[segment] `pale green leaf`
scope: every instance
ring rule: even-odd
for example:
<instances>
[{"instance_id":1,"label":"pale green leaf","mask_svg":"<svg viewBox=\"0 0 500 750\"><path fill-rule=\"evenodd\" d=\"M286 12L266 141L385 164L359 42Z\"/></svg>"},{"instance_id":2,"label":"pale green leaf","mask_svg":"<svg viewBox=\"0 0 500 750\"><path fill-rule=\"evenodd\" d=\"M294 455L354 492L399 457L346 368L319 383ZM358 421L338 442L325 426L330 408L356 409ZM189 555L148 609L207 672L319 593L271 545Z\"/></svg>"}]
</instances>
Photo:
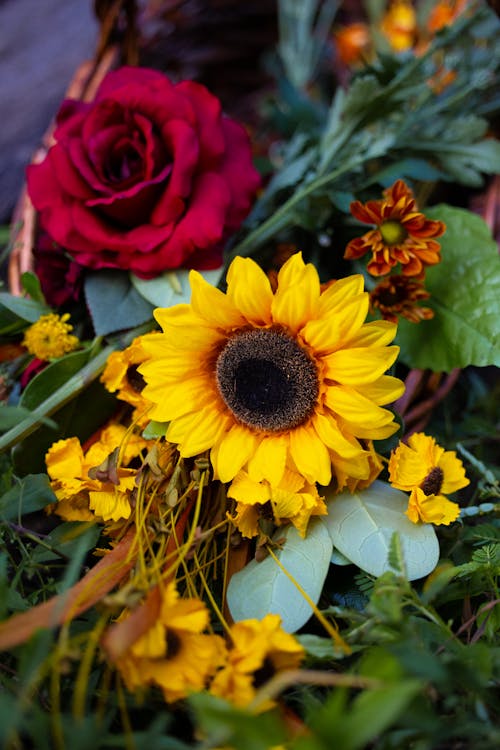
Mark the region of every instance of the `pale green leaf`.
<instances>
[{"instance_id":1,"label":"pale green leaf","mask_svg":"<svg viewBox=\"0 0 500 750\"><path fill-rule=\"evenodd\" d=\"M7 310L18 318L29 323L37 322L41 315L47 314L51 312L50 308L43 304L34 300L23 297L18 297L5 292L0 292L0 308Z\"/></svg>"},{"instance_id":2,"label":"pale green leaf","mask_svg":"<svg viewBox=\"0 0 500 750\"><path fill-rule=\"evenodd\" d=\"M104 269L87 274L84 284L85 296L96 334L102 336L119 331L133 328L144 323L152 318L153 307L131 284L127 273L123 271Z\"/></svg>"},{"instance_id":3,"label":"pale green leaf","mask_svg":"<svg viewBox=\"0 0 500 750\"><path fill-rule=\"evenodd\" d=\"M235 621L251 618L261 618L270 613L280 614L285 631L294 632L304 625L313 613L312 608L299 590L272 557L268 556L261 563L253 560L231 578L227 592L227 602L232 616ZM330 536L324 525L316 520L309 524L306 537L302 538L293 526L289 526L276 532L274 540L284 540L281 548L274 551L282 566L316 604L318 600L328 571L332 550Z\"/></svg>"},{"instance_id":4,"label":"pale green leaf","mask_svg":"<svg viewBox=\"0 0 500 750\"><path fill-rule=\"evenodd\" d=\"M169 307L181 303L189 302L191 297L191 292L189 282L189 269L178 269L176 270L167 272L153 279L147 280L141 279L130 273L130 280L135 290L146 300L156 307ZM207 282L213 285L217 284L221 275L222 269L206 270L200 272Z\"/></svg>"},{"instance_id":5,"label":"pale green leaf","mask_svg":"<svg viewBox=\"0 0 500 750\"><path fill-rule=\"evenodd\" d=\"M401 348L400 358L410 367L449 372L455 368L462 368L472 365L479 366L500 365L500 259L497 247L486 224L482 218L466 210L445 205L441 205L426 211L428 218L443 220L448 228L440 241L442 252L442 263L427 269L426 287L431 294L430 300L425 302L435 310L434 319L415 324L402 319L398 326L397 342Z\"/></svg>"},{"instance_id":6,"label":"pale green leaf","mask_svg":"<svg viewBox=\"0 0 500 750\"><path fill-rule=\"evenodd\" d=\"M408 579L413 580L428 575L435 567L439 558L439 544L433 527L428 524L413 524L405 514L408 503L408 495L381 481L375 481L368 489L352 494L346 492L336 495L326 490L325 494L328 506L328 515L320 520L328 530L335 547L361 569L375 576L379 576L390 568L389 555L392 537L396 532L399 536Z\"/></svg>"}]
</instances>

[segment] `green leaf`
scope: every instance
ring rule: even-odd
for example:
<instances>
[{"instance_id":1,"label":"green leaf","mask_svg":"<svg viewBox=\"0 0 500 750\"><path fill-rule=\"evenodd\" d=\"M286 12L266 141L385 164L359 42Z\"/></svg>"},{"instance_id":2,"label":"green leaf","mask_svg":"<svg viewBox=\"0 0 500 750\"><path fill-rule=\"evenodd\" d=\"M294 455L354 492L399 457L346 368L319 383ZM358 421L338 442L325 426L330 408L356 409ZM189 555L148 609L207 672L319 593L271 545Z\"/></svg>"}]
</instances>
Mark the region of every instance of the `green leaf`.
<instances>
[{"instance_id":1,"label":"green leaf","mask_svg":"<svg viewBox=\"0 0 500 750\"><path fill-rule=\"evenodd\" d=\"M2 405L0 409L0 432L5 432L30 415L30 410L19 406ZM44 418L42 422L53 428L57 427L54 421L48 418Z\"/></svg>"},{"instance_id":2,"label":"green leaf","mask_svg":"<svg viewBox=\"0 0 500 750\"><path fill-rule=\"evenodd\" d=\"M180 269L165 273L151 280L143 280L130 273L130 280L134 288L142 298L146 300L155 307L169 307L181 303L189 302L191 297L191 291L189 281L189 270L185 269ZM222 269L203 271L200 272L207 282L213 285L217 284L221 275Z\"/></svg>"},{"instance_id":3,"label":"green leaf","mask_svg":"<svg viewBox=\"0 0 500 750\"><path fill-rule=\"evenodd\" d=\"M23 515L37 511L52 503L56 502L56 498L50 486L49 477L45 474L35 474L26 476L0 498L0 519L5 520L13 520L19 518Z\"/></svg>"},{"instance_id":4,"label":"green leaf","mask_svg":"<svg viewBox=\"0 0 500 750\"><path fill-rule=\"evenodd\" d=\"M5 292L0 292L0 313L7 311L11 313L19 319L28 323L33 323L37 321L41 315L47 314L51 312L50 308L39 302L23 297L18 297Z\"/></svg>"},{"instance_id":5,"label":"green leaf","mask_svg":"<svg viewBox=\"0 0 500 750\"><path fill-rule=\"evenodd\" d=\"M151 420L147 425L143 431L142 435L144 439L149 440L160 438L165 436L167 430L170 423L168 422L160 422Z\"/></svg>"},{"instance_id":6,"label":"green leaf","mask_svg":"<svg viewBox=\"0 0 500 750\"><path fill-rule=\"evenodd\" d=\"M89 350L84 349L70 353L60 358L49 364L30 381L23 392L20 401L20 405L25 409L32 410L45 400L50 395L61 386L73 375L79 371L89 361Z\"/></svg>"},{"instance_id":7,"label":"green leaf","mask_svg":"<svg viewBox=\"0 0 500 750\"><path fill-rule=\"evenodd\" d=\"M325 491L328 507L328 515L319 520L328 529L334 546L361 569L375 576L379 576L390 568L389 555L393 533L399 534L408 580L413 580L428 575L435 567L439 558L439 544L433 527L428 524L413 524L405 514L408 503L408 495L377 479L368 489L352 494L346 492L336 495Z\"/></svg>"},{"instance_id":8,"label":"green leaf","mask_svg":"<svg viewBox=\"0 0 500 750\"><path fill-rule=\"evenodd\" d=\"M268 556L261 562L253 560L231 578L227 591L227 602L232 616L235 621L251 618L261 618L270 613L280 614L286 632L296 632L313 614L312 608L299 590L272 557ZM330 536L324 525L317 521L312 521L309 525L305 538L301 537L293 526L278 530L273 538L275 542L283 541L274 553L287 573L297 582L315 604L317 603L328 571L332 550Z\"/></svg>"},{"instance_id":9,"label":"green leaf","mask_svg":"<svg viewBox=\"0 0 500 750\"><path fill-rule=\"evenodd\" d=\"M23 289L29 296L33 300L43 305L47 305L41 287L40 282L36 274L26 271L21 276L21 281Z\"/></svg>"},{"instance_id":10,"label":"green leaf","mask_svg":"<svg viewBox=\"0 0 500 750\"><path fill-rule=\"evenodd\" d=\"M398 326L397 342L401 348L400 359L410 367L449 372L455 368L462 368L472 365L479 366L500 365L499 327L500 311L500 259L497 247L485 222L478 216L466 210L445 205L441 205L426 211L427 217L444 221L447 227L446 232L440 240L442 251L442 263L427 269L426 286L431 295L428 305L434 309L434 319L415 324L402 319Z\"/></svg>"},{"instance_id":11,"label":"green leaf","mask_svg":"<svg viewBox=\"0 0 500 750\"><path fill-rule=\"evenodd\" d=\"M102 270L87 274L84 284L85 295L96 334L102 336L118 331L132 328L146 322L152 318L153 307L131 284L128 273L124 271L108 270Z\"/></svg>"}]
</instances>

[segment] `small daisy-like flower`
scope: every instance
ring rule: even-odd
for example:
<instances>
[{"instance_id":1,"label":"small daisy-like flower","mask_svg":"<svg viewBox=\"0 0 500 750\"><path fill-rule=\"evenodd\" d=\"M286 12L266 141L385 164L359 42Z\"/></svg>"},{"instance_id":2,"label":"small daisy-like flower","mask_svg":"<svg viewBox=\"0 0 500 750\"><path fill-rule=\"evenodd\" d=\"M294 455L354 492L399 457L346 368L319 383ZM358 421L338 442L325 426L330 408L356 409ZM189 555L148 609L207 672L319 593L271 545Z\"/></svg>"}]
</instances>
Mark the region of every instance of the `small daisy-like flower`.
<instances>
[{"instance_id":1,"label":"small daisy-like flower","mask_svg":"<svg viewBox=\"0 0 500 750\"><path fill-rule=\"evenodd\" d=\"M395 275L382 280L370 293L370 303L372 310L379 310L383 318L396 323L399 317L403 317L414 323L433 318L434 314L432 309L417 305L422 300L427 299L431 296L424 288L422 282L407 276Z\"/></svg>"},{"instance_id":2,"label":"small daisy-like flower","mask_svg":"<svg viewBox=\"0 0 500 750\"><path fill-rule=\"evenodd\" d=\"M389 479L392 486L411 493L407 513L411 521L415 523L419 522L448 525L458 517L460 510L458 504L451 502L444 494L452 493L470 484L462 463L454 451L446 451L436 443L435 439L422 433L415 433L408 438L408 445L401 443L391 456L389 463Z\"/></svg>"},{"instance_id":3,"label":"small daisy-like flower","mask_svg":"<svg viewBox=\"0 0 500 750\"><path fill-rule=\"evenodd\" d=\"M277 526L289 520L297 529L301 536L305 535L310 516L327 515L327 508L323 500L317 492L316 485L307 483L301 475L286 469L281 481L276 487L265 481L259 482L252 480L248 473L242 471L236 476L228 490L227 496L237 501L236 513L232 520L244 537L252 538L259 533L259 523L261 519L271 519Z\"/></svg>"},{"instance_id":4,"label":"small daisy-like flower","mask_svg":"<svg viewBox=\"0 0 500 750\"><path fill-rule=\"evenodd\" d=\"M109 392L116 393L118 399L125 401L135 408L131 419L144 427L148 420L148 410L151 404L143 397L142 392L145 385L144 379L138 370L138 366L149 357L143 347L144 335L135 339L130 346L122 351L116 351L111 353L107 361L106 366L101 376L101 380ZM155 332L145 336L157 335Z\"/></svg>"},{"instance_id":5,"label":"small daisy-like flower","mask_svg":"<svg viewBox=\"0 0 500 750\"><path fill-rule=\"evenodd\" d=\"M371 474L370 454L363 441L388 437L398 429L391 412L380 407L395 400L405 387L398 379L384 375L397 356L398 347L389 347L397 328L385 320L365 324L369 301L361 275L339 280L322 292L317 271L312 264L305 264L298 252L281 267L275 294L264 271L252 259L236 258L229 268L227 295L209 285L197 271L191 273L192 303L154 311L164 333L143 342L151 358L139 368L147 383L143 395L154 404L149 417L169 424L165 439L179 445L180 455L189 458L209 449L216 479L229 483L240 471L247 471L253 481L279 486L287 466L311 483L329 484L332 474L365 479Z\"/></svg>"},{"instance_id":6,"label":"small daisy-like flower","mask_svg":"<svg viewBox=\"0 0 500 750\"><path fill-rule=\"evenodd\" d=\"M31 354L41 360L45 361L57 358L76 349L79 344L78 338L70 333L73 329L73 326L67 322L70 316L67 312L61 316L51 313L46 315L42 315L39 320L30 326L26 331L24 335L23 344Z\"/></svg>"},{"instance_id":7,"label":"small daisy-like flower","mask_svg":"<svg viewBox=\"0 0 500 750\"><path fill-rule=\"evenodd\" d=\"M260 620L253 619L240 621L230 628L230 644L225 665L216 675L210 687L210 692L215 695L224 698L239 707L247 706L255 697L257 689L280 671L299 668L305 654L304 649L294 637L282 629L280 616L271 613ZM273 706L269 701L259 708L266 711Z\"/></svg>"},{"instance_id":8,"label":"small daisy-like flower","mask_svg":"<svg viewBox=\"0 0 500 750\"><path fill-rule=\"evenodd\" d=\"M223 639L219 636L202 633L209 626L209 613L204 603L196 598L180 598L172 581L163 591L161 607L159 616L150 629L134 643L130 649L115 662L128 688L132 691L142 686L155 684L162 690L166 701L173 702L181 699L193 692L203 690L218 666L224 661L225 647Z\"/></svg>"},{"instance_id":9,"label":"small daisy-like flower","mask_svg":"<svg viewBox=\"0 0 500 750\"><path fill-rule=\"evenodd\" d=\"M351 203L350 209L353 216L361 222L376 226L364 235L350 241L347 246L344 257L351 260L361 258L369 251L373 254L366 268L371 275L378 276L388 274L397 264L401 264L401 273L406 276L422 276L426 267L440 262L440 244L433 239L440 236L446 231L444 222L428 219L418 211L412 191L402 180L397 180L393 186L385 190L383 200L372 200L364 204L359 201Z\"/></svg>"},{"instance_id":10,"label":"small daisy-like flower","mask_svg":"<svg viewBox=\"0 0 500 750\"><path fill-rule=\"evenodd\" d=\"M388 8L381 21L381 30L393 49L398 52L404 51L412 48L415 42L417 33L417 19L415 10L412 4L409 0L392 0Z\"/></svg>"},{"instance_id":11,"label":"small daisy-like flower","mask_svg":"<svg viewBox=\"0 0 500 750\"><path fill-rule=\"evenodd\" d=\"M453 23L456 19L467 7L468 0L440 0L433 4L429 13L426 24L428 31L434 34L444 27Z\"/></svg>"},{"instance_id":12,"label":"small daisy-like flower","mask_svg":"<svg viewBox=\"0 0 500 750\"><path fill-rule=\"evenodd\" d=\"M66 521L91 521L97 518L105 522L126 519L131 514L130 494L134 487L137 472L133 469L124 468L147 446L147 441L138 436L128 435L125 427L121 425L111 425L102 431L99 440L94 443L85 454L77 437L60 440L53 444L46 455L46 465L52 488L59 502L52 510ZM117 462L117 453L121 447L121 466Z\"/></svg>"}]
</instances>

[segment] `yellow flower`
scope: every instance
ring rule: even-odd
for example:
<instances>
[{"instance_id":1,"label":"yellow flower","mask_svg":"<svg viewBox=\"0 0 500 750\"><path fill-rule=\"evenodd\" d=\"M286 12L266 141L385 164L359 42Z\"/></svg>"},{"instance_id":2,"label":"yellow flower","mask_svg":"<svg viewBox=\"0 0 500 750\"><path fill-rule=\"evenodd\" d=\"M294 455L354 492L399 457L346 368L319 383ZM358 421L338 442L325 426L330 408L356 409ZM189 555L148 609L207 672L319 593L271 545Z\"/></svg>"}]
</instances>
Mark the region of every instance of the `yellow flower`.
<instances>
[{"instance_id":1,"label":"yellow flower","mask_svg":"<svg viewBox=\"0 0 500 750\"><path fill-rule=\"evenodd\" d=\"M459 506L449 500L444 493L452 493L470 484L462 463L454 451L446 451L436 443L435 439L422 433L415 433L408 438L408 445L401 443L391 456L389 463L389 473L390 483L396 488L411 492L407 514L411 521L415 523L420 522L448 525L458 517L460 510Z\"/></svg>"},{"instance_id":2,"label":"yellow flower","mask_svg":"<svg viewBox=\"0 0 500 750\"><path fill-rule=\"evenodd\" d=\"M148 410L151 404L143 397L142 393L145 383L143 377L138 371L138 366L146 360L148 356L143 347L143 340L148 336L156 335L152 333L136 338L129 347L122 351L114 351L109 357L105 368L101 376L101 380L104 384L107 390L113 393L117 391L117 398L126 402L135 408L131 419L143 427L148 421Z\"/></svg>"},{"instance_id":3,"label":"yellow flower","mask_svg":"<svg viewBox=\"0 0 500 750\"><path fill-rule=\"evenodd\" d=\"M388 8L381 21L381 30L388 40L392 48L396 51L402 51L411 49L416 39L417 30L417 19L415 11L411 3L407 0L392 0Z\"/></svg>"},{"instance_id":4,"label":"yellow flower","mask_svg":"<svg viewBox=\"0 0 500 750\"><path fill-rule=\"evenodd\" d=\"M47 472L51 480L51 486L59 502L52 510L67 521L90 520L115 521L128 518L131 512L130 495L135 486L136 470L123 468L145 448L148 442L136 435L126 436L126 428L120 425L110 425L102 431L99 439L84 453L79 440L75 437L58 441L52 445L46 455ZM121 465L118 464L118 449L122 446Z\"/></svg>"},{"instance_id":5,"label":"yellow flower","mask_svg":"<svg viewBox=\"0 0 500 750\"><path fill-rule=\"evenodd\" d=\"M230 644L225 665L216 675L210 687L210 692L215 695L224 698L239 707L247 706L254 699L257 689L280 671L298 668L304 657L304 649L293 636L282 629L280 616L270 613L261 620L252 619L241 621L233 625L230 630ZM270 700L259 706L260 710L266 710L273 706Z\"/></svg>"},{"instance_id":6,"label":"yellow flower","mask_svg":"<svg viewBox=\"0 0 500 750\"><path fill-rule=\"evenodd\" d=\"M70 317L68 313L61 316L51 313L40 317L38 321L31 325L26 331L24 335L23 344L28 350L30 354L44 361L60 357L72 351L78 347L79 341L77 337L70 334L74 327L66 322Z\"/></svg>"},{"instance_id":7,"label":"yellow flower","mask_svg":"<svg viewBox=\"0 0 500 750\"><path fill-rule=\"evenodd\" d=\"M321 290L317 270L297 253L282 266L274 294L264 271L252 259L237 257L229 267L227 294L209 285L198 272L191 271L192 303L154 311L164 332L143 342L151 358L139 368L147 383L143 395L153 403L150 418L170 424L165 438L178 445L182 457L194 456L209 449L216 478L228 483L243 469L254 482L266 481L278 487L288 466L310 483L329 484L332 473L363 480L370 475L370 452L362 441L385 438L398 430L391 412L380 407L398 398L405 386L397 379L383 374L397 358L398 347L386 345L393 340L397 326L382 320L365 324L369 301L360 274L340 280Z\"/></svg>"},{"instance_id":8,"label":"yellow flower","mask_svg":"<svg viewBox=\"0 0 500 750\"><path fill-rule=\"evenodd\" d=\"M301 536L305 536L308 522L311 515L326 515L327 508L323 500L318 494L316 485L307 483L300 474L287 469L278 485L274 486L265 481L257 482L251 479L247 472L240 471L228 489L228 497L237 500L236 513L232 520L244 537L255 537L259 532L259 519L271 518L275 524L280 525L284 522L289 521L297 528Z\"/></svg>"},{"instance_id":9,"label":"yellow flower","mask_svg":"<svg viewBox=\"0 0 500 750\"><path fill-rule=\"evenodd\" d=\"M149 630L135 642L129 651L115 663L130 691L145 685L155 684L161 688L166 701L171 702L184 698L190 693L204 689L210 677L224 660L225 646L222 637L203 633L209 623L209 613L204 603L196 598L180 599L174 582L170 582L164 591L159 618Z\"/></svg>"}]
</instances>

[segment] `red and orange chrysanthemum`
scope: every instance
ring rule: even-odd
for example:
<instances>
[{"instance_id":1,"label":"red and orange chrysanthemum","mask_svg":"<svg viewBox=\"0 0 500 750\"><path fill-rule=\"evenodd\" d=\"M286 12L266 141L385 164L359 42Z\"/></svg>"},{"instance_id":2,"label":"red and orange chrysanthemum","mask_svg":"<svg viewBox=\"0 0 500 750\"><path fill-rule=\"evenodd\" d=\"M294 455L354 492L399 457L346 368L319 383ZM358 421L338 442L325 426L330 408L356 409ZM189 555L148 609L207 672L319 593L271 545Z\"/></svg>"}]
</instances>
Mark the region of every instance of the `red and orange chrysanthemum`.
<instances>
[{"instance_id":1,"label":"red and orange chrysanthemum","mask_svg":"<svg viewBox=\"0 0 500 750\"><path fill-rule=\"evenodd\" d=\"M384 198L380 200L371 200L364 204L359 201L351 203L350 209L353 216L361 222L373 225L373 229L348 243L344 257L351 260L360 258L371 251L372 256L367 266L368 272L376 277L388 274L399 262L403 276L423 276L426 267L440 263L440 245L435 239L443 234L446 228L444 222L428 219L418 210L413 192L403 180L399 180L383 192Z\"/></svg>"}]
</instances>

